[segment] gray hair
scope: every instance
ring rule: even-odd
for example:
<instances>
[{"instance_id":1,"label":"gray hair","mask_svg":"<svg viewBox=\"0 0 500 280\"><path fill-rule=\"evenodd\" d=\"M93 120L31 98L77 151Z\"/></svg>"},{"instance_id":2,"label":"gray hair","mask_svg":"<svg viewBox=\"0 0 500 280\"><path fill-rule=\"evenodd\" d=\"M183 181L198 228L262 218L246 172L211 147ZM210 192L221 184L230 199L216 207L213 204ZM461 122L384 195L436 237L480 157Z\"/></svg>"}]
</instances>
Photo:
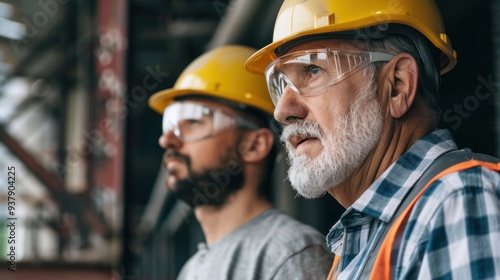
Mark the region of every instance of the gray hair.
<instances>
[{"instance_id":1,"label":"gray hair","mask_svg":"<svg viewBox=\"0 0 500 280\"><path fill-rule=\"evenodd\" d=\"M423 61L415 45L411 39L404 35L392 34L382 39L364 41L367 44L363 47L368 51L373 51L384 52L393 54L406 53L410 54L416 61L418 66L419 72L418 90L417 92L423 99L436 126L439 122L441 117L441 109L437 97L438 85L429 78L428 73L425 73L424 63L434 63L430 61ZM376 63L375 69L379 70L383 63ZM440 77L437 78L439 82ZM439 68L437 72L439 74Z\"/></svg>"}]
</instances>

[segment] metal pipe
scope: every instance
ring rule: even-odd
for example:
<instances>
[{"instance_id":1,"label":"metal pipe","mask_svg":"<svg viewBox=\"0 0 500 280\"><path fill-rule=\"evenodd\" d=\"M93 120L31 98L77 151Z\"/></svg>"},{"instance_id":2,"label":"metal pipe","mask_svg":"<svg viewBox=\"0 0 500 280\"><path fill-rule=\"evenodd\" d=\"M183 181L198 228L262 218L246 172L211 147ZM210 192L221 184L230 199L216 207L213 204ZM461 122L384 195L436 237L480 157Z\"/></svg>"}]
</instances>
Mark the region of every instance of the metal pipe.
<instances>
[{"instance_id":1,"label":"metal pipe","mask_svg":"<svg viewBox=\"0 0 500 280\"><path fill-rule=\"evenodd\" d=\"M265 44L270 43L275 20L280 7L283 1L281 0L233 0L226 8L224 16L220 23L207 47L209 49L219 46L229 44L241 44L259 48ZM215 1L214 6L219 2Z\"/></svg>"}]
</instances>

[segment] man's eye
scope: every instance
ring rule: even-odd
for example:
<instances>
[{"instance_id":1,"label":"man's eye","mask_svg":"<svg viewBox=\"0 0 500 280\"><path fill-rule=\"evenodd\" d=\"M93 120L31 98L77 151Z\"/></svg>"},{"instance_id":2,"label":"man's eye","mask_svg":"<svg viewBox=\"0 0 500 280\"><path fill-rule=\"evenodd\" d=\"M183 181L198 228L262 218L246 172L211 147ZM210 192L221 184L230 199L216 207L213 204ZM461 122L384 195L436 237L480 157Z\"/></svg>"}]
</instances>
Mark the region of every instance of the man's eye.
<instances>
[{"instance_id":1,"label":"man's eye","mask_svg":"<svg viewBox=\"0 0 500 280\"><path fill-rule=\"evenodd\" d=\"M314 75L316 75L322 70L318 67L314 67L311 69L311 73Z\"/></svg>"},{"instance_id":2,"label":"man's eye","mask_svg":"<svg viewBox=\"0 0 500 280\"><path fill-rule=\"evenodd\" d=\"M192 125L192 124L196 124L200 123L200 120L196 119L188 119L186 120L185 120L187 124Z\"/></svg>"},{"instance_id":3,"label":"man's eye","mask_svg":"<svg viewBox=\"0 0 500 280\"><path fill-rule=\"evenodd\" d=\"M315 65L309 65L307 68L307 72L311 74L313 76L314 76L318 75L321 71L322 69L319 67Z\"/></svg>"}]
</instances>

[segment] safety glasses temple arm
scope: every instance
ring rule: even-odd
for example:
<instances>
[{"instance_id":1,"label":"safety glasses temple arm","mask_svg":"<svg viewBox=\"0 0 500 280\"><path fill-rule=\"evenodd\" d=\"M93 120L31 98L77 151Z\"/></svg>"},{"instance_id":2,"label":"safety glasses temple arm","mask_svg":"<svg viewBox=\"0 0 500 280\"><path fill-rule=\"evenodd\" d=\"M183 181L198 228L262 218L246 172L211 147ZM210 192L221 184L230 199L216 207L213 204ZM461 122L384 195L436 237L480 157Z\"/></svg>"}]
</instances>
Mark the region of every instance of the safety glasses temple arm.
<instances>
[{"instance_id":1,"label":"safety glasses temple arm","mask_svg":"<svg viewBox=\"0 0 500 280\"><path fill-rule=\"evenodd\" d=\"M392 60L395 56L396 55L384 53L378 52L369 52L370 56L370 61L373 62L386 62Z\"/></svg>"}]
</instances>

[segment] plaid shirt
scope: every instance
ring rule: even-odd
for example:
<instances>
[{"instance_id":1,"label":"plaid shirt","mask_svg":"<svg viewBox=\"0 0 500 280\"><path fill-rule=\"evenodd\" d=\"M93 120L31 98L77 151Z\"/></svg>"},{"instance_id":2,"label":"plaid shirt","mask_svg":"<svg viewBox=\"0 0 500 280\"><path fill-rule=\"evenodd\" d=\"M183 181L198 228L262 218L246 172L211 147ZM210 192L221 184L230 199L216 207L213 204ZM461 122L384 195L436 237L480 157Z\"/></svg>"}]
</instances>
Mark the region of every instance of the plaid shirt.
<instances>
[{"instance_id":1,"label":"plaid shirt","mask_svg":"<svg viewBox=\"0 0 500 280\"><path fill-rule=\"evenodd\" d=\"M393 272L396 279L500 279L500 244L496 243L500 241L500 173L481 167L476 167L471 169L446 175L431 185L416 204L409 219L403 235L396 265ZM382 174L342 216L332 228L326 238L328 245L334 254L341 256L338 268L338 279L358 279L367 257L374 249L376 241L396 212L404 197L421 176L428 166L439 156L457 148L449 130L439 130L425 136L417 142Z\"/></svg>"}]
</instances>

